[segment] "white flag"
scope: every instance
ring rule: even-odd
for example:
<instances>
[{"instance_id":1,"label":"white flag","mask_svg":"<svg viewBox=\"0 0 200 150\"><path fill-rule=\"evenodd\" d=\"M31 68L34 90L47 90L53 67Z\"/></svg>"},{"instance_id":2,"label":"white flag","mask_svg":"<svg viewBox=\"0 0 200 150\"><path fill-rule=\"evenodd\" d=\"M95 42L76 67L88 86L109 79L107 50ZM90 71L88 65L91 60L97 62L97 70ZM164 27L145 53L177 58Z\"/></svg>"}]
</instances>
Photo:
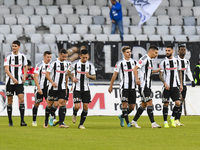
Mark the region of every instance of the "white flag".
<instances>
[{"instance_id":1,"label":"white flag","mask_svg":"<svg viewBox=\"0 0 200 150\"><path fill-rule=\"evenodd\" d=\"M141 25L149 19L153 14L159 5L161 4L162 0L127 0L132 3L133 3L133 4L138 12L139 15L141 19L139 23L139 27Z\"/></svg>"}]
</instances>

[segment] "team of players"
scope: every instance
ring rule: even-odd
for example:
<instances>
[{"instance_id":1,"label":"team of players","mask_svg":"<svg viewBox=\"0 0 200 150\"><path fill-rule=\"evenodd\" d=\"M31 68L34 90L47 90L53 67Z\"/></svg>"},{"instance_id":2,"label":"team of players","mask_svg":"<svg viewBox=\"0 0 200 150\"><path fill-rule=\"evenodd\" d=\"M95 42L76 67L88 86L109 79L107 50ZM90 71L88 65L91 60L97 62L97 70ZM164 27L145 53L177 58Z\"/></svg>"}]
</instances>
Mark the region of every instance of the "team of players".
<instances>
[{"instance_id":1,"label":"team of players","mask_svg":"<svg viewBox=\"0 0 200 150\"><path fill-rule=\"evenodd\" d=\"M137 128L141 128L136 122L147 107L147 113L151 122L152 128L158 128L162 127L155 122L153 112L153 105L151 95L151 79L152 73L160 73L159 77L164 84L163 97L163 109L164 127L169 128L167 120L169 98L171 98L175 103L170 121L173 127L184 125L180 123L180 119L182 110L182 103L185 99L186 91L185 75L187 74L194 87L194 81L190 69L189 61L184 58L186 51L185 46L179 46L179 55L177 58L173 57L173 47L169 46L166 47L166 58L161 63L159 69L153 71L153 63L152 58L156 58L158 55L158 48L155 46L150 46L147 54L140 58L138 62L131 58L131 47L124 47L122 50L124 57L124 59L117 62L111 82L108 90L111 94L113 84L119 72L120 74L120 94L122 105L122 113L119 117L121 126L124 127L124 118L128 127L134 126ZM47 128L48 124L51 126L58 124L60 128L69 128L64 122L66 111L66 104L69 96L68 79L70 77L73 83L73 97L74 105L72 119L73 123L76 123L76 117L82 101L83 105L83 108L79 125L78 126L79 129L86 129L83 125L88 113L88 106L91 100L89 85L89 79L95 80L96 77L94 65L88 61L89 55L87 50L81 50L80 56L80 60L75 61L72 63L67 60L68 55L66 49L61 49L58 58L51 61L51 52L49 51L44 52L43 60L37 64L34 73L34 78L36 86L35 89L35 103L33 109L33 120L32 125L37 127L37 122L36 120L38 107L44 98L47 102L47 105L45 109L45 116L44 127ZM20 45L20 41L13 41L12 46L13 52L6 55L4 63L6 74L6 93L8 100L7 110L9 122L9 126L13 126L12 117L12 103L14 92L18 95L20 105L19 107L21 118L20 126L27 126L24 120L24 89L23 84L27 68L27 61L25 56L19 52ZM130 124L128 116L134 109L136 102L136 84L138 87L141 98L141 105L137 111L135 116ZM55 118L55 112L59 105L59 122ZM24 66L24 75L23 77L21 71Z\"/></svg>"}]
</instances>

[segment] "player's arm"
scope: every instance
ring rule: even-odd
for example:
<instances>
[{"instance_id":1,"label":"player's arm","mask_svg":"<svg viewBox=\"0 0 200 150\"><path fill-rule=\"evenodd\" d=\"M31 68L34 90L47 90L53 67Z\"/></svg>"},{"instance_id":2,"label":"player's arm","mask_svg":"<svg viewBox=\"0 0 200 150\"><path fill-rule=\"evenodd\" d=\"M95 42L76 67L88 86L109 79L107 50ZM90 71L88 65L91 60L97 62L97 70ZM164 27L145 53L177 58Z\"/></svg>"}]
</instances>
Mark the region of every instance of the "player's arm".
<instances>
[{"instance_id":1,"label":"player's arm","mask_svg":"<svg viewBox=\"0 0 200 150\"><path fill-rule=\"evenodd\" d=\"M24 65L24 74L22 80L23 84L26 80L27 72L28 67L27 69L27 65Z\"/></svg>"},{"instance_id":2,"label":"player's arm","mask_svg":"<svg viewBox=\"0 0 200 150\"><path fill-rule=\"evenodd\" d=\"M152 73L156 73L161 72L159 71L163 69L159 68L157 70L153 70Z\"/></svg>"},{"instance_id":3,"label":"player's arm","mask_svg":"<svg viewBox=\"0 0 200 150\"><path fill-rule=\"evenodd\" d=\"M35 73L34 74L34 78L33 78L36 86L38 90L38 93L42 95L43 93L40 87L38 79L39 74Z\"/></svg>"},{"instance_id":4,"label":"player's arm","mask_svg":"<svg viewBox=\"0 0 200 150\"><path fill-rule=\"evenodd\" d=\"M67 70L67 74L71 79L73 83L74 81L74 83L78 82L78 78L74 78L73 73L72 75L71 71Z\"/></svg>"},{"instance_id":5,"label":"player's arm","mask_svg":"<svg viewBox=\"0 0 200 150\"><path fill-rule=\"evenodd\" d=\"M180 91L184 90L183 89L183 85L182 76L182 71L180 70L178 70L178 72L180 83Z\"/></svg>"},{"instance_id":6,"label":"player's arm","mask_svg":"<svg viewBox=\"0 0 200 150\"><path fill-rule=\"evenodd\" d=\"M187 68L186 73L188 77L192 83L192 87L195 87L194 79L192 75L192 73L190 67L190 63L189 63Z\"/></svg>"},{"instance_id":7,"label":"player's arm","mask_svg":"<svg viewBox=\"0 0 200 150\"><path fill-rule=\"evenodd\" d=\"M11 78L14 84L18 84L18 82L16 78L14 78L9 70L9 66L7 64L5 67L5 71L7 75Z\"/></svg>"},{"instance_id":8,"label":"player's arm","mask_svg":"<svg viewBox=\"0 0 200 150\"><path fill-rule=\"evenodd\" d=\"M49 81L52 85L52 86L56 88L57 87L57 83L56 83L52 80L50 76L50 72L46 71L45 77L46 77L48 81L49 79Z\"/></svg>"},{"instance_id":9,"label":"player's arm","mask_svg":"<svg viewBox=\"0 0 200 150\"><path fill-rule=\"evenodd\" d=\"M138 69L141 69L137 66L135 66L133 70L133 71L135 78L136 84L139 85L141 84L138 76Z\"/></svg>"},{"instance_id":10,"label":"player's arm","mask_svg":"<svg viewBox=\"0 0 200 150\"><path fill-rule=\"evenodd\" d=\"M89 75L89 72L86 72L86 77L93 80L96 80L96 74L92 75Z\"/></svg>"},{"instance_id":11,"label":"player's arm","mask_svg":"<svg viewBox=\"0 0 200 150\"><path fill-rule=\"evenodd\" d=\"M119 73L115 71L113 74L112 78L111 79L110 85L108 91L110 94L112 92L113 88L113 84L116 79L116 78L118 74Z\"/></svg>"},{"instance_id":12,"label":"player's arm","mask_svg":"<svg viewBox=\"0 0 200 150\"><path fill-rule=\"evenodd\" d=\"M161 81L162 81L164 85L166 90L169 90L170 89L169 86L165 81L163 76L163 72L161 71L160 70L159 77Z\"/></svg>"}]
</instances>

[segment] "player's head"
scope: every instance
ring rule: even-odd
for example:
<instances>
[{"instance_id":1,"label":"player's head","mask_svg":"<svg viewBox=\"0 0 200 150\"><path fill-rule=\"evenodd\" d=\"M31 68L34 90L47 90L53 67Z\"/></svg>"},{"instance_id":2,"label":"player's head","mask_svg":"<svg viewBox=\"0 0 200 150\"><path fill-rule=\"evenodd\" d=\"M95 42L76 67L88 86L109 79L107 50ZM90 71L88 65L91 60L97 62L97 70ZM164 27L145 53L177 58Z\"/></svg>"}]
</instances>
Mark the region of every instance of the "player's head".
<instances>
[{"instance_id":1,"label":"player's head","mask_svg":"<svg viewBox=\"0 0 200 150\"><path fill-rule=\"evenodd\" d=\"M12 47L13 53L15 53L19 51L20 46L20 42L17 40L16 40L12 42Z\"/></svg>"},{"instance_id":2,"label":"player's head","mask_svg":"<svg viewBox=\"0 0 200 150\"><path fill-rule=\"evenodd\" d=\"M84 49L80 51L80 55L81 61L82 63L86 63L89 58L89 54L88 50Z\"/></svg>"},{"instance_id":3,"label":"player's head","mask_svg":"<svg viewBox=\"0 0 200 150\"><path fill-rule=\"evenodd\" d=\"M171 58L171 57L173 54L173 46L171 45L167 45L165 49L166 55L167 58Z\"/></svg>"},{"instance_id":4,"label":"player's head","mask_svg":"<svg viewBox=\"0 0 200 150\"><path fill-rule=\"evenodd\" d=\"M148 53L150 58L156 58L158 55L158 47L154 45L151 45L149 48Z\"/></svg>"},{"instance_id":5,"label":"player's head","mask_svg":"<svg viewBox=\"0 0 200 150\"><path fill-rule=\"evenodd\" d=\"M122 48L122 51L125 59L127 59L131 58L131 48L127 46L126 46Z\"/></svg>"},{"instance_id":6,"label":"player's head","mask_svg":"<svg viewBox=\"0 0 200 150\"><path fill-rule=\"evenodd\" d=\"M111 0L111 4L114 5L116 4L116 0Z\"/></svg>"},{"instance_id":7,"label":"player's head","mask_svg":"<svg viewBox=\"0 0 200 150\"><path fill-rule=\"evenodd\" d=\"M68 54L67 50L65 49L61 49L59 53L59 55L60 61L64 61L67 60Z\"/></svg>"},{"instance_id":8,"label":"player's head","mask_svg":"<svg viewBox=\"0 0 200 150\"><path fill-rule=\"evenodd\" d=\"M186 53L186 49L185 45L179 45L179 51L178 49L179 56L184 57Z\"/></svg>"},{"instance_id":9,"label":"player's head","mask_svg":"<svg viewBox=\"0 0 200 150\"><path fill-rule=\"evenodd\" d=\"M32 64L30 60L27 60L27 68L30 69L31 69Z\"/></svg>"},{"instance_id":10,"label":"player's head","mask_svg":"<svg viewBox=\"0 0 200 150\"><path fill-rule=\"evenodd\" d=\"M45 51L43 55L44 62L47 64L51 61L51 54L53 54L49 51Z\"/></svg>"}]
</instances>

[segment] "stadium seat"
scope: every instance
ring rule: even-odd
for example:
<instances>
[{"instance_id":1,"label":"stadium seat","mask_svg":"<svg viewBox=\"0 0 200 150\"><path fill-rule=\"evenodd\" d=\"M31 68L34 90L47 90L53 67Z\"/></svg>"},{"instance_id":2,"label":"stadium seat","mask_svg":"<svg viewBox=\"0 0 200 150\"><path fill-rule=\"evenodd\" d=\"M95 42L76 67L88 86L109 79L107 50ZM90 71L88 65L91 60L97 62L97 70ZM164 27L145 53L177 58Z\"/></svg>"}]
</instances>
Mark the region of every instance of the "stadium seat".
<instances>
[{"instance_id":1,"label":"stadium seat","mask_svg":"<svg viewBox=\"0 0 200 150\"><path fill-rule=\"evenodd\" d=\"M4 15L5 14L10 14L10 10L7 6L3 5L0 5L0 11L1 9L0 14Z\"/></svg>"},{"instance_id":2,"label":"stadium seat","mask_svg":"<svg viewBox=\"0 0 200 150\"><path fill-rule=\"evenodd\" d=\"M112 34L108 35L108 41L121 41L120 36L119 34Z\"/></svg>"},{"instance_id":3,"label":"stadium seat","mask_svg":"<svg viewBox=\"0 0 200 150\"><path fill-rule=\"evenodd\" d=\"M86 35L88 31L88 26L83 24L84 25L80 24L76 24L78 25L75 25L76 31L76 33L80 34L82 37L85 33Z\"/></svg>"},{"instance_id":4,"label":"stadium seat","mask_svg":"<svg viewBox=\"0 0 200 150\"><path fill-rule=\"evenodd\" d=\"M135 41L135 36L133 35L125 34L123 35L124 41Z\"/></svg>"},{"instance_id":5,"label":"stadium seat","mask_svg":"<svg viewBox=\"0 0 200 150\"><path fill-rule=\"evenodd\" d=\"M189 0L182 0L182 6L185 7L193 7L194 4L193 1Z\"/></svg>"},{"instance_id":6,"label":"stadium seat","mask_svg":"<svg viewBox=\"0 0 200 150\"><path fill-rule=\"evenodd\" d=\"M28 25L24 25L24 31L25 35L29 37L31 35L37 32L36 31L35 25L31 24Z\"/></svg>"},{"instance_id":7,"label":"stadium seat","mask_svg":"<svg viewBox=\"0 0 200 150\"><path fill-rule=\"evenodd\" d=\"M17 22L16 18L14 14L8 14L10 15L6 14L4 15L5 23L5 24L9 25L13 25L17 24Z\"/></svg>"},{"instance_id":8,"label":"stadium seat","mask_svg":"<svg viewBox=\"0 0 200 150\"><path fill-rule=\"evenodd\" d=\"M137 35L136 38L137 41L148 41L148 39L147 35Z\"/></svg>"},{"instance_id":9,"label":"stadium seat","mask_svg":"<svg viewBox=\"0 0 200 150\"><path fill-rule=\"evenodd\" d=\"M104 25L102 26L103 28L103 33L109 35L111 34L111 26L109 25Z\"/></svg>"},{"instance_id":10,"label":"stadium seat","mask_svg":"<svg viewBox=\"0 0 200 150\"><path fill-rule=\"evenodd\" d=\"M0 34L4 34L4 36L7 34L11 33L11 30L9 25L0 25Z\"/></svg>"},{"instance_id":11,"label":"stadium seat","mask_svg":"<svg viewBox=\"0 0 200 150\"><path fill-rule=\"evenodd\" d=\"M199 35L189 35L188 38L189 42L199 42L200 40L200 39Z\"/></svg>"},{"instance_id":12,"label":"stadium seat","mask_svg":"<svg viewBox=\"0 0 200 150\"><path fill-rule=\"evenodd\" d=\"M59 11L58 6L47 6L47 11L49 15L52 15L59 14Z\"/></svg>"},{"instance_id":13,"label":"stadium seat","mask_svg":"<svg viewBox=\"0 0 200 150\"><path fill-rule=\"evenodd\" d=\"M186 17L182 18L184 19L184 25L189 26L195 26L196 24L196 22L195 17Z\"/></svg>"},{"instance_id":14,"label":"stadium seat","mask_svg":"<svg viewBox=\"0 0 200 150\"><path fill-rule=\"evenodd\" d=\"M183 24L183 20L182 16L178 15L180 16L171 16L171 25L182 25Z\"/></svg>"},{"instance_id":15,"label":"stadium seat","mask_svg":"<svg viewBox=\"0 0 200 150\"><path fill-rule=\"evenodd\" d=\"M161 36L159 35L148 35L149 42L150 41L161 41Z\"/></svg>"},{"instance_id":16,"label":"stadium seat","mask_svg":"<svg viewBox=\"0 0 200 150\"><path fill-rule=\"evenodd\" d=\"M61 6L64 5L68 5L68 1L66 0L56 0L56 4Z\"/></svg>"},{"instance_id":17,"label":"stadium seat","mask_svg":"<svg viewBox=\"0 0 200 150\"><path fill-rule=\"evenodd\" d=\"M143 26L143 30L144 34L149 35L155 34L155 26Z\"/></svg>"},{"instance_id":18,"label":"stadium seat","mask_svg":"<svg viewBox=\"0 0 200 150\"><path fill-rule=\"evenodd\" d=\"M81 24L85 24L88 25L92 24L92 16L80 16Z\"/></svg>"},{"instance_id":19,"label":"stadium seat","mask_svg":"<svg viewBox=\"0 0 200 150\"><path fill-rule=\"evenodd\" d=\"M60 34L56 35L57 42L58 41L68 41L68 36L65 34Z\"/></svg>"},{"instance_id":20,"label":"stadium seat","mask_svg":"<svg viewBox=\"0 0 200 150\"><path fill-rule=\"evenodd\" d=\"M101 40L103 42L108 41L108 37L107 34L96 34L96 40L100 42Z\"/></svg>"},{"instance_id":21,"label":"stadium seat","mask_svg":"<svg viewBox=\"0 0 200 150\"><path fill-rule=\"evenodd\" d=\"M187 36L185 35L175 35L175 41L178 42L187 42Z\"/></svg>"},{"instance_id":22,"label":"stadium seat","mask_svg":"<svg viewBox=\"0 0 200 150\"><path fill-rule=\"evenodd\" d=\"M28 5L28 0L17 0L17 5L24 6Z\"/></svg>"},{"instance_id":23,"label":"stadium seat","mask_svg":"<svg viewBox=\"0 0 200 150\"><path fill-rule=\"evenodd\" d=\"M101 15L101 11L100 6L88 6L89 10L89 15L94 16L96 16Z\"/></svg>"},{"instance_id":24,"label":"stadium seat","mask_svg":"<svg viewBox=\"0 0 200 150\"><path fill-rule=\"evenodd\" d=\"M42 38L41 34L38 33L30 35L31 42L34 43L41 43L42 42Z\"/></svg>"},{"instance_id":25,"label":"stadium seat","mask_svg":"<svg viewBox=\"0 0 200 150\"><path fill-rule=\"evenodd\" d=\"M91 5L95 5L95 0L83 0L83 5L90 6Z\"/></svg>"},{"instance_id":26,"label":"stadium seat","mask_svg":"<svg viewBox=\"0 0 200 150\"><path fill-rule=\"evenodd\" d=\"M33 15L29 16L30 18L30 24L36 25L35 26L36 28L42 25L41 16L37 15Z\"/></svg>"},{"instance_id":27,"label":"stadium seat","mask_svg":"<svg viewBox=\"0 0 200 150\"><path fill-rule=\"evenodd\" d=\"M42 0L41 3L42 1L42 5L48 6L53 5L53 0Z\"/></svg>"},{"instance_id":28,"label":"stadium seat","mask_svg":"<svg viewBox=\"0 0 200 150\"><path fill-rule=\"evenodd\" d=\"M70 14L72 15L67 15L68 20L68 24L73 24L71 25L79 24L80 23L79 19L79 15L75 14ZM86 21L88 21L87 19ZM91 20L92 20L92 19L91 18Z\"/></svg>"},{"instance_id":29,"label":"stadium seat","mask_svg":"<svg viewBox=\"0 0 200 150\"><path fill-rule=\"evenodd\" d=\"M159 35L165 35L169 34L169 27L167 26L156 26L158 36Z\"/></svg>"},{"instance_id":30,"label":"stadium seat","mask_svg":"<svg viewBox=\"0 0 200 150\"><path fill-rule=\"evenodd\" d=\"M184 31L185 35L195 35L196 34L196 30L195 26L183 26Z\"/></svg>"},{"instance_id":31,"label":"stadium seat","mask_svg":"<svg viewBox=\"0 0 200 150\"><path fill-rule=\"evenodd\" d=\"M31 54L31 43L26 43L25 42L24 47L27 52L27 53Z\"/></svg>"},{"instance_id":32,"label":"stadium seat","mask_svg":"<svg viewBox=\"0 0 200 150\"><path fill-rule=\"evenodd\" d=\"M67 23L67 19L65 15L66 14L57 14L55 15L54 16L55 24L60 24L58 25L65 24Z\"/></svg>"},{"instance_id":33,"label":"stadium seat","mask_svg":"<svg viewBox=\"0 0 200 150\"><path fill-rule=\"evenodd\" d=\"M19 51L23 53L25 52L25 50L24 43L23 45L21 42Z\"/></svg>"},{"instance_id":34,"label":"stadium seat","mask_svg":"<svg viewBox=\"0 0 200 150\"><path fill-rule=\"evenodd\" d=\"M132 15L131 18L132 25L138 25L140 21L140 19L139 15Z\"/></svg>"},{"instance_id":35,"label":"stadium seat","mask_svg":"<svg viewBox=\"0 0 200 150\"><path fill-rule=\"evenodd\" d=\"M57 56L58 56L58 47L56 43L52 43L47 45L50 47L50 51Z\"/></svg>"},{"instance_id":36,"label":"stadium seat","mask_svg":"<svg viewBox=\"0 0 200 150\"><path fill-rule=\"evenodd\" d=\"M76 41L81 41L81 36L78 34L68 34L69 40L69 41L78 42Z\"/></svg>"},{"instance_id":37,"label":"stadium seat","mask_svg":"<svg viewBox=\"0 0 200 150\"><path fill-rule=\"evenodd\" d=\"M167 7L167 9L168 15L172 16L173 15L180 15L179 8L175 6L171 7Z\"/></svg>"},{"instance_id":38,"label":"stadium seat","mask_svg":"<svg viewBox=\"0 0 200 150\"><path fill-rule=\"evenodd\" d=\"M42 16L47 14L47 10L45 6L35 6L35 14L38 15Z\"/></svg>"},{"instance_id":39,"label":"stadium seat","mask_svg":"<svg viewBox=\"0 0 200 150\"><path fill-rule=\"evenodd\" d=\"M196 26L197 34L200 35L200 26Z\"/></svg>"},{"instance_id":40,"label":"stadium seat","mask_svg":"<svg viewBox=\"0 0 200 150\"><path fill-rule=\"evenodd\" d=\"M195 6L197 7L193 7L193 10L194 16L200 16L200 6Z\"/></svg>"},{"instance_id":41,"label":"stadium seat","mask_svg":"<svg viewBox=\"0 0 200 150\"><path fill-rule=\"evenodd\" d=\"M129 26L130 24L130 18L125 16L123 18L123 26Z\"/></svg>"},{"instance_id":42,"label":"stadium seat","mask_svg":"<svg viewBox=\"0 0 200 150\"><path fill-rule=\"evenodd\" d=\"M107 16L106 19L106 25L111 25L111 21L110 16Z\"/></svg>"},{"instance_id":43,"label":"stadium seat","mask_svg":"<svg viewBox=\"0 0 200 150\"><path fill-rule=\"evenodd\" d=\"M82 0L71 0L70 3L70 4L75 6L78 5L82 5Z\"/></svg>"},{"instance_id":44,"label":"stadium seat","mask_svg":"<svg viewBox=\"0 0 200 150\"><path fill-rule=\"evenodd\" d=\"M124 26L123 29L124 34L129 34L129 26Z\"/></svg>"},{"instance_id":45,"label":"stadium seat","mask_svg":"<svg viewBox=\"0 0 200 150\"><path fill-rule=\"evenodd\" d=\"M92 34L101 34L102 33L102 29L101 25L89 25L90 31Z\"/></svg>"},{"instance_id":46,"label":"stadium seat","mask_svg":"<svg viewBox=\"0 0 200 150\"><path fill-rule=\"evenodd\" d=\"M4 5L8 6L8 7L12 5L15 5L15 0L4 0Z\"/></svg>"},{"instance_id":47,"label":"stadium seat","mask_svg":"<svg viewBox=\"0 0 200 150\"><path fill-rule=\"evenodd\" d=\"M181 0L169 0L170 6L179 6L180 8L181 4Z\"/></svg>"},{"instance_id":48,"label":"stadium seat","mask_svg":"<svg viewBox=\"0 0 200 150\"><path fill-rule=\"evenodd\" d=\"M35 53L35 62L36 64L40 62L42 59L43 61L43 53Z\"/></svg>"},{"instance_id":49,"label":"stadium seat","mask_svg":"<svg viewBox=\"0 0 200 150\"><path fill-rule=\"evenodd\" d=\"M83 36L83 40L86 41L96 41L95 36L94 34L84 34Z\"/></svg>"},{"instance_id":50,"label":"stadium seat","mask_svg":"<svg viewBox=\"0 0 200 150\"><path fill-rule=\"evenodd\" d=\"M32 6L39 6L40 4L40 0L29 0L29 5Z\"/></svg>"},{"instance_id":51,"label":"stadium seat","mask_svg":"<svg viewBox=\"0 0 200 150\"><path fill-rule=\"evenodd\" d=\"M127 7L132 5L132 3L126 0L121 0L120 2L122 6L123 6Z\"/></svg>"},{"instance_id":52,"label":"stadium seat","mask_svg":"<svg viewBox=\"0 0 200 150\"><path fill-rule=\"evenodd\" d=\"M50 44L55 43L56 39L54 34L43 34L44 42Z\"/></svg>"},{"instance_id":53,"label":"stadium seat","mask_svg":"<svg viewBox=\"0 0 200 150\"><path fill-rule=\"evenodd\" d=\"M17 36L14 34L9 34L5 35L5 37L6 42L8 42L10 44L12 44L13 41L17 40Z\"/></svg>"},{"instance_id":54,"label":"stadium seat","mask_svg":"<svg viewBox=\"0 0 200 150\"><path fill-rule=\"evenodd\" d=\"M169 16L167 15L161 15L157 16L158 18L158 25L169 25L170 23Z\"/></svg>"},{"instance_id":55,"label":"stadium seat","mask_svg":"<svg viewBox=\"0 0 200 150\"><path fill-rule=\"evenodd\" d=\"M195 6L200 6L200 0L195 0L194 2Z\"/></svg>"},{"instance_id":56,"label":"stadium seat","mask_svg":"<svg viewBox=\"0 0 200 150\"><path fill-rule=\"evenodd\" d=\"M83 5L78 5L74 7L76 8L76 14L81 15L88 15L88 10L87 6Z\"/></svg>"},{"instance_id":57,"label":"stadium seat","mask_svg":"<svg viewBox=\"0 0 200 150\"><path fill-rule=\"evenodd\" d=\"M110 16L109 13L110 15L110 11L109 7L101 7L102 16L106 17Z\"/></svg>"},{"instance_id":58,"label":"stadium seat","mask_svg":"<svg viewBox=\"0 0 200 150\"><path fill-rule=\"evenodd\" d=\"M49 26L49 29L50 33L55 34L53 35L61 34L61 29L60 25L56 24L53 24Z\"/></svg>"},{"instance_id":59,"label":"stadium seat","mask_svg":"<svg viewBox=\"0 0 200 150\"><path fill-rule=\"evenodd\" d=\"M10 5L11 13L12 14L22 14L23 12L21 6L17 5L12 5L11 7Z\"/></svg>"},{"instance_id":60,"label":"stadium seat","mask_svg":"<svg viewBox=\"0 0 200 150\"><path fill-rule=\"evenodd\" d=\"M24 6L22 7L23 11L23 14L25 14L29 16L34 14L34 10L33 6Z\"/></svg>"},{"instance_id":61,"label":"stadium seat","mask_svg":"<svg viewBox=\"0 0 200 150\"><path fill-rule=\"evenodd\" d=\"M200 24L200 16L198 16L197 18L196 16L197 22L197 26L199 26Z\"/></svg>"},{"instance_id":62,"label":"stadium seat","mask_svg":"<svg viewBox=\"0 0 200 150\"><path fill-rule=\"evenodd\" d=\"M23 14L18 14L17 16L16 14L17 21L19 25L24 25L29 24L29 19L27 15Z\"/></svg>"},{"instance_id":63,"label":"stadium seat","mask_svg":"<svg viewBox=\"0 0 200 150\"><path fill-rule=\"evenodd\" d=\"M4 19L3 15L0 14L0 25L3 24L4 24Z\"/></svg>"},{"instance_id":64,"label":"stadium seat","mask_svg":"<svg viewBox=\"0 0 200 150\"><path fill-rule=\"evenodd\" d=\"M44 26L48 27L52 24L54 23L54 19L52 15L43 15L42 17L42 21Z\"/></svg>"},{"instance_id":65,"label":"stadium seat","mask_svg":"<svg viewBox=\"0 0 200 150\"><path fill-rule=\"evenodd\" d=\"M0 5L3 5L4 1L5 0L0 0Z\"/></svg>"},{"instance_id":66,"label":"stadium seat","mask_svg":"<svg viewBox=\"0 0 200 150\"><path fill-rule=\"evenodd\" d=\"M169 1L167 0L162 0L161 4L159 5L161 6L168 7L169 5Z\"/></svg>"},{"instance_id":67,"label":"stadium seat","mask_svg":"<svg viewBox=\"0 0 200 150\"><path fill-rule=\"evenodd\" d=\"M23 29L21 25L12 25L11 28L11 33L16 35L18 37L23 36Z\"/></svg>"},{"instance_id":68,"label":"stadium seat","mask_svg":"<svg viewBox=\"0 0 200 150\"><path fill-rule=\"evenodd\" d=\"M93 20L94 24L100 25L104 25L105 23L105 18L102 16L93 16ZM123 16L123 18L124 18L124 17Z\"/></svg>"},{"instance_id":69,"label":"stadium seat","mask_svg":"<svg viewBox=\"0 0 200 150\"><path fill-rule=\"evenodd\" d=\"M130 26L130 33L134 35L137 35L142 34L142 28L139 26Z\"/></svg>"},{"instance_id":70,"label":"stadium seat","mask_svg":"<svg viewBox=\"0 0 200 150\"><path fill-rule=\"evenodd\" d=\"M152 26L156 26L157 24L157 17L153 16L148 20L146 21L146 25Z\"/></svg>"},{"instance_id":71,"label":"stadium seat","mask_svg":"<svg viewBox=\"0 0 200 150\"><path fill-rule=\"evenodd\" d=\"M96 5L99 6L107 6L107 0L96 0Z\"/></svg>"},{"instance_id":72,"label":"stadium seat","mask_svg":"<svg viewBox=\"0 0 200 150\"><path fill-rule=\"evenodd\" d=\"M71 5L61 5L61 14L63 14L68 15L73 14L73 7L72 9Z\"/></svg>"},{"instance_id":73,"label":"stadium seat","mask_svg":"<svg viewBox=\"0 0 200 150\"><path fill-rule=\"evenodd\" d=\"M137 15L138 15L138 13L135 7L136 6L129 6L128 9L128 16Z\"/></svg>"},{"instance_id":74,"label":"stadium seat","mask_svg":"<svg viewBox=\"0 0 200 150\"><path fill-rule=\"evenodd\" d=\"M192 12L192 8L190 7L180 7L181 16L183 16L188 17L193 15Z\"/></svg>"},{"instance_id":75,"label":"stadium seat","mask_svg":"<svg viewBox=\"0 0 200 150\"><path fill-rule=\"evenodd\" d=\"M9 53L10 51L11 53L11 48L10 43L3 43L3 55L5 55ZM1 46L0 48L1 50Z\"/></svg>"},{"instance_id":76,"label":"stadium seat","mask_svg":"<svg viewBox=\"0 0 200 150\"><path fill-rule=\"evenodd\" d=\"M173 35L181 35L182 33L182 26L171 26L169 27L170 29L170 33Z\"/></svg>"},{"instance_id":77,"label":"stadium seat","mask_svg":"<svg viewBox=\"0 0 200 150\"><path fill-rule=\"evenodd\" d=\"M127 7L126 7L122 5L122 12L123 16L127 16L128 12L127 14Z\"/></svg>"},{"instance_id":78,"label":"stadium seat","mask_svg":"<svg viewBox=\"0 0 200 150\"><path fill-rule=\"evenodd\" d=\"M0 42L1 44L3 40L4 42L5 38L3 34L0 34Z\"/></svg>"},{"instance_id":79,"label":"stadium seat","mask_svg":"<svg viewBox=\"0 0 200 150\"><path fill-rule=\"evenodd\" d=\"M165 41L169 41L173 42L174 40L174 36L172 35L162 35L162 40Z\"/></svg>"},{"instance_id":80,"label":"stadium seat","mask_svg":"<svg viewBox=\"0 0 200 150\"><path fill-rule=\"evenodd\" d=\"M69 34L74 33L74 29L73 25L69 24L62 24L61 26L63 34Z\"/></svg>"},{"instance_id":81,"label":"stadium seat","mask_svg":"<svg viewBox=\"0 0 200 150\"><path fill-rule=\"evenodd\" d=\"M157 16L160 15L167 15L166 8L167 7L159 6L156 10L154 14Z\"/></svg>"}]
</instances>

